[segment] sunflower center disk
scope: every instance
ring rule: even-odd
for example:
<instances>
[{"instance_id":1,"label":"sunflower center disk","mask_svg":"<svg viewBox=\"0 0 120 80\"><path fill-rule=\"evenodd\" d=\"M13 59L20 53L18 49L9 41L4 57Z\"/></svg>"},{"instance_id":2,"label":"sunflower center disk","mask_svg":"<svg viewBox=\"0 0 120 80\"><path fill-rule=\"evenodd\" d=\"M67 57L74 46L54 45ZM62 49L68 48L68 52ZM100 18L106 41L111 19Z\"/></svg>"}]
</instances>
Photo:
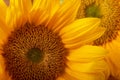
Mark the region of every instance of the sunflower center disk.
<instances>
[{"instance_id":1,"label":"sunflower center disk","mask_svg":"<svg viewBox=\"0 0 120 80\"><path fill-rule=\"evenodd\" d=\"M86 17L95 17L100 18L101 17L100 10L99 6L98 6L94 4L91 4L93 5L90 5L86 8L85 13L86 13Z\"/></svg>"},{"instance_id":2,"label":"sunflower center disk","mask_svg":"<svg viewBox=\"0 0 120 80\"><path fill-rule=\"evenodd\" d=\"M23 26L15 29L8 38L8 42L3 45L3 56L5 60L6 67L6 71L8 72L12 79L13 80L56 80L57 78L58 77L64 73L64 70L66 66L66 53L68 53L67 49L65 47L64 49L64 44L63 44L61 39L59 35L51 30L44 26L37 26L31 25L28 23Z\"/></svg>"},{"instance_id":3,"label":"sunflower center disk","mask_svg":"<svg viewBox=\"0 0 120 80\"><path fill-rule=\"evenodd\" d=\"M33 62L39 62L43 60L44 56L44 53L39 49L37 48L33 48L29 50L26 56L27 56L28 59Z\"/></svg>"}]
</instances>

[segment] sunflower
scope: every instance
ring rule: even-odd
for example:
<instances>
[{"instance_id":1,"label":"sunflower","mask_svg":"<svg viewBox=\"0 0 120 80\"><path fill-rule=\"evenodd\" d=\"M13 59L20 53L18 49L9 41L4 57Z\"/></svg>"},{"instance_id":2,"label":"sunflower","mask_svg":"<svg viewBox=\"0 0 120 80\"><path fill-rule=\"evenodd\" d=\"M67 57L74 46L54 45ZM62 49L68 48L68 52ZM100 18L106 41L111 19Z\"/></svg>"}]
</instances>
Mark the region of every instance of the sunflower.
<instances>
[{"instance_id":1,"label":"sunflower","mask_svg":"<svg viewBox=\"0 0 120 80\"><path fill-rule=\"evenodd\" d=\"M80 19L73 21L76 17L77 11L80 5L79 0L75 0L67 1L63 2L61 6L59 0L33 0L33 2L30 1L32 0L10 0L10 4L7 6L5 2L2 0L0 0L0 80L105 80L108 78L109 74L109 69L107 64L105 61L105 54L108 52L101 47L86 45L84 45L98 38L104 33L105 29L100 27L99 28L100 20L97 18L88 18ZM97 34L92 34L95 33Z\"/></svg>"},{"instance_id":2,"label":"sunflower","mask_svg":"<svg viewBox=\"0 0 120 80\"><path fill-rule=\"evenodd\" d=\"M108 55L107 60L111 68L111 72L113 76L118 77L119 77L120 80L120 57L119 59L120 53L117 51L120 51L120 9L119 11L120 7L120 1L118 0L85 0L87 1L81 0L81 4L78 11L76 19L84 18L89 17L96 17L101 19L101 23L100 26L106 28L106 30L104 34L99 38L93 41L93 45L102 46L110 52Z\"/></svg>"}]
</instances>

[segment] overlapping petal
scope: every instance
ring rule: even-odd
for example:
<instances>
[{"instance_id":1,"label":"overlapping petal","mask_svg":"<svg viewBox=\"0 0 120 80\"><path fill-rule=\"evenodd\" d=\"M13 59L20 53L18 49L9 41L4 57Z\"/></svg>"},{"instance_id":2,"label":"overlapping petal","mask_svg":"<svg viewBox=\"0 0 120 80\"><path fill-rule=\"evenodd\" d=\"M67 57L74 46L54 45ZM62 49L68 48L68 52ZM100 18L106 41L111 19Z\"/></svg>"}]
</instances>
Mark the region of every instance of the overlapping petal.
<instances>
[{"instance_id":1,"label":"overlapping petal","mask_svg":"<svg viewBox=\"0 0 120 80\"><path fill-rule=\"evenodd\" d=\"M120 78L120 62L119 64L120 58L119 59L120 53L120 51L119 53L120 47L120 36L118 36L115 41L114 39L112 42L108 43L105 45L102 46L109 51L109 53L106 58L107 62L108 63L111 70L111 72L112 76L118 79L119 80ZM120 35L120 31L118 34Z\"/></svg>"},{"instance_id":2,"label":"overlapping petal","mask_svg":"<svg viewBox=\"0 0 120 80\"><path fill-rule=\"evenodd\" d=\"M64 42L66 47L71 49L78 48L82 45L86 43L88 43L98 38L104 33L105 29L101 27L100 26L100 19L96 18L83 18L85 19L81 19L77 20L71 24L65 27L60 31L60 35L62 38L63 42Z\"/></svg>"},{"instance_id":3,"label":"overlapping petal","mask_svg":"<svg viewBox=\"0 0 120 80\"><path fill-rule=\"evenodd\" d=\"M60 7L56 12L52 18L48 23L48 27L52 29L53 30L55 31L53 32L57 32L61 30L61 28L62 28L67 25L73 21L74 21L75 18L77 13L77 9L78 9L80 4L79 0L66 0Z\"/></svg>"},{"instance_id":4,"label":"overlapping petal","mask_svg":"<svg viewBox=\"0 0 120 80\"><path fill-rule=\"evenodd\" d=\"M11 80L10 76L6 73L8 72L5 72L5 69L4 60L1 54L1 51L0 54L0 80Z\"/></svg>"},{"instance_id":5,"label":"overlapping petal","mask_svg":"<svg viewBox=\"0 0 120 80\"><path fill-rule=\"evenodd\" d=\"M68 59L67 66L67 67L64 74L60 77L59 76L58 80L68 80L66 79L75 80L107 80L108 76L109 78L109 72L110 74L108 64L106 63L105 58L107 51L101 47L87 45L85 46L84 46L76 50L71 50L70 53L67 58Z\"/></svg>"},{"instance_id":6,"label":"overlapping petal","mask_svg":"<svg viewBox=\"0 0 120 80\"><path fill-rule=\"evenodd\" d=\"M5 0L0 0L0 19L4 20L6 15L7 6L4 1Z\"/></svg>"},{"instance_id":7,"label":"overlapping petal","mask_svg":"<svg viewBox=\"0 0 120 80\"><path fill-rule=\"evenodd\" d=\"M59 7L60 3L59 4L59 0L52 0L54 1L48 0L43 0L45 1L41 0L34 0L33 2L33 6L31 10L30 17L30 22L36 25L38 25L46 23L50 20L48 19L51 18Z\"/></svg>"},{"instance_id":8,"label":"overlapping petal","mask_svg":"<svg viewBox=\"0 0 120 80\"><path fill-rule=\"evenodd\" d=\"M32 4L31 0L10 0L10 4L7 10L6 19L6 23L10 25L8 26L13 28L18 27L25 24L27 20L28 13L30 12L32 5ZM27 5L26 3L27 1Z\"/></svg>"}]
</instances>

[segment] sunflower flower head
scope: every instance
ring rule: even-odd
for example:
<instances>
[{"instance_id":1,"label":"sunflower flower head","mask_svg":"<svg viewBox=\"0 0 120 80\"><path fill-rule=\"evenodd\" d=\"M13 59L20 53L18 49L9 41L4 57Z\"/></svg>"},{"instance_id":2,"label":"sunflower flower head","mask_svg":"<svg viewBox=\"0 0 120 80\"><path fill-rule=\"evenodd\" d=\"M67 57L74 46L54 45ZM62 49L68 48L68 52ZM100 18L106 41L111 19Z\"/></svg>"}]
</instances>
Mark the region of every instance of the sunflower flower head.
<instances>
[{"instance_id":1,"label":"sunflower flower head","mask_svg":"<svg viewBox=\"0 0 120 80\"><path fill-rule=\"evenodd\" d=\"M106 30L104 34L99 38L92 43L95 45L103 45L112 41L116 39L119 34L120 26L119 28L120 24L120 12L119 7L120 9L119 0L85 0L87 1L81 0L81 5L78 11L77 18L93 17L96 17L101 19L101 26L105 28L106 28Z\"/></svg>"},{"instance_id":2,"label":"sunflower flower head","mask_svg":"<svg viewBox=\"0 0 120 80\"><path fill-rule=\"evenodd\" d=\"M120 9L119 11L120 7L120 1L118 0L89 0L83 1L85 0L80 0L81 2L81 4L78 10L77 16L76 19L80 18L91 17L96 17L102 20L101 21L100 27L102 27L106 28L106 30L103 35L99 38L93 41L93 45L102 46L109 51L109 53L106 58L111 70L111 75L113 76L110 78L114 79L112 77L114 77L118 79L119 80L120 78L120 66L119 62L120 60L119 56L120 58L120 53L117 51L120 51Z\"/></svg>"},{"instance_id":3,"label":"sunflower flower head","mask_svg":"<svg viewBox=\"0 0 120 80\"><path fill-rule=\"evenodd\" d=\"M109 69L106 62L104 60L105 55L107 52L103 48L94 46L86 45L85 47L85 44L89 43L94 40L98 38L104 33L105 29L100 27L99 28L100 20L97 18L87 18L75 20L78 9L80 5L78 0L64 1L62 5L60 4L59 0L53 0L51 3L51 0L33 0L33 2L30 0L10 0L10 3L8 7L3 0L0 0L0 11L1 9L0 18L0 80L69 80L95 80L93 79L100 80L104 80L108 78L109 74ZM97 74L99 76L94 76ZM97 34L92 34L95 33Z\"/></svg>"}]
</instances>

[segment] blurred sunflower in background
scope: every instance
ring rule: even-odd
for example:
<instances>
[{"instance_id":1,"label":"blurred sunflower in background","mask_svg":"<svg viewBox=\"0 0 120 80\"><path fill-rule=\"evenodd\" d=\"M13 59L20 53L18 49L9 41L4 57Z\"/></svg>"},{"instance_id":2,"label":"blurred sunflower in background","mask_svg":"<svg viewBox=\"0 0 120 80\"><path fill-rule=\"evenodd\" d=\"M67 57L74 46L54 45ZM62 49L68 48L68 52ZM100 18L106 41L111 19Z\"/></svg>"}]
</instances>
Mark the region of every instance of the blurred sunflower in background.
<instances>
[{"instance_id":1,"label":"blurred sunflower in background","mask_svg":"<svg viewBox=\"0 0 120 80\"><path fill-rule=\"evenodd\" d=\"M120 7L120 1L118 0L80 0L81 4L78 11L76 19L79 19L88 17L92 17L96 18L94 17L101 19L101 23L100 26L106 28L106 30L104 34L99 38L93 41L93 45L102 46L109 51L109 53L107 57L107 61L111 69L112 76L113 76L119 79L120 80L120 52L119 53L120 49L120 9L119 11Z\"/></svg>"},{"instance_id":2,"label":"blurred sunflower in background","mask_svg":"<svg viewBox=\"0 0 120 80\"><path fill-rule=\"evenodd\" d=\"M99 28L100 20L101 19L95 18L87 18L79 19L75 20L78 9L80 5L78 0L64 1L61 5L59 0L32 0L34 1L28 0L11 0L9 1L11 2L6 4L3 0L0 0L0 80L107 80L107 79L109 75L109 69L107 64L105 61L105 56L107 52L106 50L105 50L101 47L86 45L84 44L87 44L98 38L104 33L105 29L100 27Z\"/></svg>"}]
</instances>

